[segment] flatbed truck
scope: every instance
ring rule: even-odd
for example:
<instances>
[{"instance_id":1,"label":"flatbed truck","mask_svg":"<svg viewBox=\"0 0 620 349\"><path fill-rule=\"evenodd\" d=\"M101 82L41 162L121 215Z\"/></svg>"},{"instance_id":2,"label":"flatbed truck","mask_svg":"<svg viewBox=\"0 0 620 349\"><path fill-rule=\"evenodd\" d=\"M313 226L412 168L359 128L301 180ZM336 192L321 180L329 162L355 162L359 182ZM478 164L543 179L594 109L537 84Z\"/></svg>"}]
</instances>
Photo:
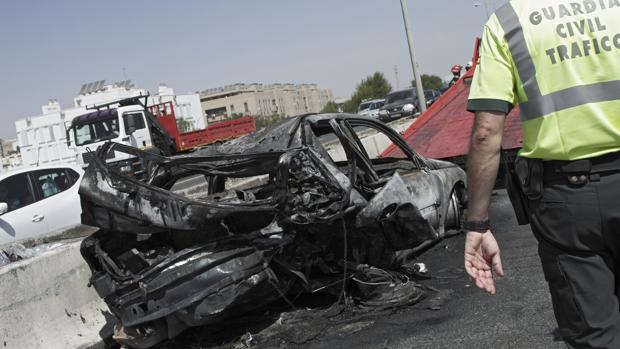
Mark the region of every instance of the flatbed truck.
<instances>
[{"instance_id":1,"label":"flatbed truck","mask_svg":"<svg viewBox=\"0 0 620 349\"><path fill-rule=\"evenodd\" d=\"M86 108L91 112L78 116L73 119L70 127L67 131L67 145L76 149L77 163L83 167L87 167L93 160L95 156L95 150L104 143L111 141L168 156L188 152L207 145L231 139L256 131L255 118L251 116L246 116L209 125L205 129L182 133L178 128L173 102L169 102L148 106L148 95L132 97ZM110 155L106 162L112 163L124 172L139 175L144 172L142 164L130 155L117 152Z\"/></svg>"}]
</instances>

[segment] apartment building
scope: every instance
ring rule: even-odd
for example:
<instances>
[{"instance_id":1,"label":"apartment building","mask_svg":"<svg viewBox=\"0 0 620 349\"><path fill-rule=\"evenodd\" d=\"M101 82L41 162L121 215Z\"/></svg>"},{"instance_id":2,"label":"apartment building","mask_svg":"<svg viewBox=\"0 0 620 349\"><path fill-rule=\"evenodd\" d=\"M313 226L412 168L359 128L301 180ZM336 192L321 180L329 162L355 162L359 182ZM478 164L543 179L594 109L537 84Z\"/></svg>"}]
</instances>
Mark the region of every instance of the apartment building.
<instances>
[{"instance_id":1,"label":"apartment building","mask_svg":"<svg viewBox=\"0 0 620 349\"><path fill-rule=\"evenodd\" d=\"M330 89L321 89L315 84L274 84L266 85L257 83L249 84L238 84L210 89L200 92L200 98L203 112L208 122L215 122L237 114L245 115L262 116L279 115L292 116L307 113L313 113L320 112L327 103L334 98Z\"/></svg>"}]
</instances>

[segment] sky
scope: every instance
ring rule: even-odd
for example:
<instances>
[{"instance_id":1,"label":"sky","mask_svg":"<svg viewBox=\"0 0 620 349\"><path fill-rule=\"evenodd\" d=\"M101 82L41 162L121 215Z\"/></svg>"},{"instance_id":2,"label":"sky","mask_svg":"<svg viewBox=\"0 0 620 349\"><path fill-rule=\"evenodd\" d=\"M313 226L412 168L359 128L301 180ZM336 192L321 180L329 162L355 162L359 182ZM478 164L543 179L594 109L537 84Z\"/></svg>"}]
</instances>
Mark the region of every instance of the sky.
<instances>
[{"instance_id":1,"label":"sky","mask_svg":"<svg viewBox=\"0 0 620 349\"><path fill-rule=\"evenodd\" d=\"M376 71L383 72L395 88L408 86L413 78L399 0L181 0L167 1L133 0L80 1L76 0L5 0L0 5L0 138L15 138L15 120L42 113L40 107L50 99L58 99L63 107L70 107L82 84L104 79L110 82L131 79L137 87L155 92L160 82L173 87L178 94L238 83L317 83L321 88L331 88L335 97L349 97L362 79ZM446 77L453 64L465 64L471 59L475 39L487 18L483 0L407 0L420 72ZM508 0L486 0L490 12ZM398 70L398 85L395 74L395 66Z\"/></svg>"}]
</instances>

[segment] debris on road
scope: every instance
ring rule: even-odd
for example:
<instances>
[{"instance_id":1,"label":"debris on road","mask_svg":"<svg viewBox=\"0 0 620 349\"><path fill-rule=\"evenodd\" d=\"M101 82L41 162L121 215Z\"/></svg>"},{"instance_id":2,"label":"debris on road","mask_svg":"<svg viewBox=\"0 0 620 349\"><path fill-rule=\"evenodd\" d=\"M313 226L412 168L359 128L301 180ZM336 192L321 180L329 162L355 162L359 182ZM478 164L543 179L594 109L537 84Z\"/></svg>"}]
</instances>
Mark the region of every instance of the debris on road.
<instances>
[{"instance_id":1,"label":"debris on road","mask_svg":"<svg viewBox=\"0 0 620 349\"><path fill-rule=\"evenodd\" d=\"M415 263L414 266L414 270L417 272L422 274L426 274L428 271L426 264L422 263Z\"/></svg>"},{"instance_id":2,"label":"debris on road","mask_svg":"<svg viewBox=\"0 0 620 349\"><path fill-rule=\"evenodd\" d=\"M91 283L119 320L114 337L119 343L138 348L148 348L191 327L217 323L267 306L281 299L293 307L293 300L301 294L327 293L346 301L352 296L354 306L361 310L386 309L415 303L424 296L423 288L403 272L403 266L425 244L442 238L448 228L458 228L462 208L459 201L465 182L465 173L455 165L421 157L408 147L395 131L372 119L332 114L304 116L288 119L273 128L189 155L164 157L115 143L103 145L86 173L80 189L84 223L101 229L83 241L81 251L92 272ZM400 157L370 159L355 136L357 126L369 127L386 134L403 153ZM104 163L109 152L124 152L139 158L148 170L144 181L133 178ZM170 191L176 182L195 175L203 175L208 185L207 193L189 198ZM332 133L341 141L348 161L334 162L317 137Z\"/></svg>"},{"instance_id":3,"label":"debris on road","mask_svg":"<svg viewBox=\"0 0 620 349\"><path fill-rule=\"evenodd\" d=\"M10 258L5 252L0 250L0 267L7 265L12 262Z\"/></svg>"}]
</instances>

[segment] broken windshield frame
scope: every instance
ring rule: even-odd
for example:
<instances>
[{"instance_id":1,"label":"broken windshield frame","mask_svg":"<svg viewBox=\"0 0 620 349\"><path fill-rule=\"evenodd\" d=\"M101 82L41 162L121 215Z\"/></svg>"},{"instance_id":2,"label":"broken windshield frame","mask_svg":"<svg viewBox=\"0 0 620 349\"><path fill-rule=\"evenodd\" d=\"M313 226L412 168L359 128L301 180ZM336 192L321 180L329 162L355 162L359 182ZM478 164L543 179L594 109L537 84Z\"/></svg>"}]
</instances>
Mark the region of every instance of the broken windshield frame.
<instances>
[{"instance_id":1,"label":"broken windshield frame","mask_svg":"<svg viewBox=\"0 0 620 349\"><path fill-rule=\"evenodd\" d=\"M403 158L392 158L398 160L406 159L411 160L418 169L422 169L428 166L412 148L408 146L406 142L390 128L373 121L359 118L361 119L349 119L344 121L348 127L355 135L359 146L363 147L362 143L355 132L356 127L365 127L373 129L377 132L382 134L388 138L392 143L392 145L400 149L404 156Z\"/></svg>"}]
</instances>

